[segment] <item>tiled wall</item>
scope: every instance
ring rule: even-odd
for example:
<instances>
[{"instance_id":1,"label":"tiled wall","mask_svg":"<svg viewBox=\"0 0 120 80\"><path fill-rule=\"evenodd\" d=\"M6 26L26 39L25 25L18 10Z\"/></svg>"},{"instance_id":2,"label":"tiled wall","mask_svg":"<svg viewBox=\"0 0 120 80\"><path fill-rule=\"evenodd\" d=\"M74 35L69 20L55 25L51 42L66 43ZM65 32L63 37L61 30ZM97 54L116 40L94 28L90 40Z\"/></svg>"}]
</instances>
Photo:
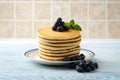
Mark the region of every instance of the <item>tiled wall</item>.
<instances>
[{"instance_id":1,"label":"tiled wall","mask_svg":"<svg viewBox=\"0 0 120 80\"><path fill-rule=\"evenodd\" d=\"M35 31L37 28L46 26L53 25L55 21L58 17L62 17L63 19L63 20L67 21L71 19L75 19L76 22L82 26L83 31L81 32L83 36L83 38L91 38L113 39L120 39L120 0L0 0L0 38L35 38Z\"/></svg>"}]
</instances>

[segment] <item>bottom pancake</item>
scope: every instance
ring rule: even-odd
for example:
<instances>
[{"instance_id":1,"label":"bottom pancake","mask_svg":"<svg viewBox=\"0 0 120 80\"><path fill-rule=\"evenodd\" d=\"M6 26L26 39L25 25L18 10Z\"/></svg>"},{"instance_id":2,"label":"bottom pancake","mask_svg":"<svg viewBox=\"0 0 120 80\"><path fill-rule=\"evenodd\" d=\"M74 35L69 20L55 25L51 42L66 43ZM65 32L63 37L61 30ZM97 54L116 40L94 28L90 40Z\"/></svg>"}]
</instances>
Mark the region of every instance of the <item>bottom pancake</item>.
<instances>
[{"instance_id":1,"label":"bottom pancake","mask_svg":"<svg viewBox=\"0 0 120 80\"><path fill-rule=\"evenodd\" d=\"M40 54L38 54L40 58L47 60L54 61L64 61L62 60L66 57L70 58L68 57L73 57L79 55L79 53L77 53L67 56L58 56L60 57L56 56L58 57L52 56L50 56L42 54L38 53Z\"/></svg>"},{"instance_id":2,"label":"bottom pancake","mask_svg":"<svg viewBox=\"0 0 120 80\"><path fill-rule=\"evenodd\" d=\"M50 53L44 52L39 50L39 53L47 56L52 56L57 57L61 56L62 57L66 56L73 55L80 52L79 51L79 50L72 51L63 53L59 52L61 53Z\"/></svg>"}]
</instances>

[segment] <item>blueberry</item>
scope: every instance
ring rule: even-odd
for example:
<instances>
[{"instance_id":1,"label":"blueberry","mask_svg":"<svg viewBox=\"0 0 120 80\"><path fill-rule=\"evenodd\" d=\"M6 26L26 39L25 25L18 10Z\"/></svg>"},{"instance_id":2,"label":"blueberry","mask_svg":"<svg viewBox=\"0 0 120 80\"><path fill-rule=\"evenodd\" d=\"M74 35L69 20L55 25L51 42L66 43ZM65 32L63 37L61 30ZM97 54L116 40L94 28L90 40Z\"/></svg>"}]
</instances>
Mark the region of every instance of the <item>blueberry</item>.
<instances>
[{"instance_id":1,"label":"blueberry","mask_svg":"<svg viewBox=\"0 0 120 80\"><path fill-rule=\"evenodd\" d=\"M59 17L57 20L57 22L62 22L62 18Z\"/></svg>"},{"instance_id":2,"label":"blueberry","mask_svg":"<svg viewBox=\"0 0 120 80\"><path fill-rule=\"evenodd\" d=\"M74 62L75 65L78 65L80 63L78 62Z\"/></svg>"},{"instance_id":3,"label":"blueberry","mask_svg":"<svg viewBox=\"0 0 120 80\"><path fill-rule=\"evenodd\" d=\"M97 63L93 63L93 64L97 70L98 67L98 64Z\"/></svg>"},{"instance_id":4,"label":"blueberry","mask_svg":"<svg viewBox=\"0 0 120 80\"><path fill-rule=\"evenodd\" d=\"M66 31L70 30L67 28L69 27L63 26L65 31Z\"/></svg>"},{"instance_id":5,"label":"blueberry","mask_svg":"<svg viewBox=\"0 0 120 80\"><path fill-rule=\"evenodd\" d=\"M86 63L86 60L82 60L80 61Z\"/></svg>"},{"instance_id":6,"label":"blueberry","mask_svg":"<svg viewBox=\"0 0 120 80\"><path fill-rule=\"evenodd\" d=\"M71 59L72 61L77 60L79 60L79 56L73 56L75 57L71 57Z\"/></svg>"},{"instance_id":7,"label":"blueberry","mask_svg":"<svg viewBox=\"0 0 120 80\"><path fill-rule=\"evenodd\" d=\"M85 59L85 55L84 54L80 54L80 60L84 60Z\"/></svg>"},{"instance_id":8,"label":"blueberry","mask_svg":"<svg viewBox=\"0 0 120 80\"><path fill-rule=\"evenodd\" d=\"M90 67L93 72L96 68L94 64L93 63Z\"/></svg>"},{"instance_id":9,"label":"blueberry","mask_svg":"<svg viewBox=\"0 0 120 80\"><path fill-rule=\"evenodd\" d=\"M66 61L71 61L71 59L67 57L62 60Z\"/></svg>"},{"instance_id":10,"label":"blueberry","mask_svg":"<svg viewBox=\"0 0 120 80\"><path fill-rule=\"evenodd\" d=\"M77 65L76 68L77 71L80 72L84 72L84 68L80 67Z\"/></svg>"},{"instance_id":11,"label":"blueberry","mask_svg":"<svg viewBox=\"0 0 120 80\"><path fill-rule=\"evenodd\" d=\"M80 61L82 62L79 62L78 66L81 67L86 68L86 63L84 61Z\"/></svg>"},{"instance_id":12,"label":"blueberry","mask_svg":"<svg viewBox=\"0 0 120 80\"><path fill-rule=\"evenodd\" d=\"M57 26L62 26L61 23L62 22L57 22Z\"/></svg>"},{"instance_id":13,"label":"blueberry","mask_svg":"<svg viewBox=\"0 0 120 80\"><path fill-rule=\"evenodd\" d=\"M64 28L62 26L58 26L57 29L57 31L62 32L64 31Z\"/></svg>"},{"instance_id":14,"label":"blueberry","mask_svg":"<svg viewBox=\"0 0 120 80\"><path fill-rule=\"evenodd\" d=\"M74 63L71 63L67 66L71 69L75 69L75 66L78 64Z\"/></svg>"},{"instance_id":15,"label":"blueberry","mask_svg":"<svg viewBox=\"0 0 120 80\"><path fill-rule=\"evenodd\" d=\"M90 72L91 70L91 68L90 67L86 67L85 70L85 72Z\"/></svg>"},{"instance_id":16,"label":"blueberry","mask_svg":"<svg viewBox=\"0 0 120 80\"><path fill-rule=\"evenodd\" d=\"M56 31L57 27L58 26L54 26L53 25L52 30Z\"/></svg>"},{"instance_id":17,"label":"blueberry","mask_svg":"<svg viewBox=\"0 0 120 80\"><path fill-rule=\"evenodd\" d=\"M58 24L56 21L54 25L55 26L56 26L57 28Z\"/></svg>"},{"instance_id":18,"label":"blueberry","mask_svg":"<svg viewBox=\"0 0 120 80\"><path fill-rule=\"evenodd\" d=\"M91 61L87 61L86 64L86 66L90 66L94 63Z\"/></svg>"}]
</instances>

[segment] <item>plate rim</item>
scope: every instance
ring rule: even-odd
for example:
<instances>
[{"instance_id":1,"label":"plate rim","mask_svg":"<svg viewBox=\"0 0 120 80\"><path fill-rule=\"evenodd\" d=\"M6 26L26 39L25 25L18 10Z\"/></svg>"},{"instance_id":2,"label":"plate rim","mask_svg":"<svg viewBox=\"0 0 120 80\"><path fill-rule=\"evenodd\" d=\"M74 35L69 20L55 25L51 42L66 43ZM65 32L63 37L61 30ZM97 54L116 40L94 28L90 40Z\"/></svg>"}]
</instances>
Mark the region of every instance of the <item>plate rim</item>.
<instances>
[{"instance_id":1,"label":"plate rim","mask_svg":"<svg viewBox=\"0 0 120 80\"><path fill-rule=\"evenodd\" d=\"M31 58L28 57L28 56L31 51L35 51L39 49L37 48L33 48L35 49L31 49L25 52L24 55L26 57L29 59L33 60L34 61L39 61L39 63L42 62L53 64L58 64L56 63L60 64L64 64L76 62L80 61L81 60L69 61L49 61L40 59L40 60L35 59ZM93 51L87 49L81 48L81 50L84 50L92 53L94 58L95 54Z\"/></svg>"}]
</instances>

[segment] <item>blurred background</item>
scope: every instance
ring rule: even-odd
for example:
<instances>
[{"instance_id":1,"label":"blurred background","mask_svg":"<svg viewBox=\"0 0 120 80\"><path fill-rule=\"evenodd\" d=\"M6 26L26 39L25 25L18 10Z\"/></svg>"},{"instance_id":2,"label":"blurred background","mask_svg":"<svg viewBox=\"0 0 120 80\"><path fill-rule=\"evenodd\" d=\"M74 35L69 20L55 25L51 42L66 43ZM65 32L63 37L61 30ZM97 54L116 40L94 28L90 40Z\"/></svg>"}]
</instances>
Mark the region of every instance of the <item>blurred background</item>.
<instances>
[{"instance_id":1,"label":"blurred background","mask_svg":"<svg viewBox=\"0 0 120 80\"><path fill-rule=\"evenodd\" d=\"M61 18L65 21L69 21L70 19L74 19L82 28L83 29L81 33L84 39L120 39L120 0L0 0L0 38L35 38L35 34L36 30L37 29L41 27L50 26L54 25L54 23L58 17L63 17Z\"/></svg>"}]
</instances>

